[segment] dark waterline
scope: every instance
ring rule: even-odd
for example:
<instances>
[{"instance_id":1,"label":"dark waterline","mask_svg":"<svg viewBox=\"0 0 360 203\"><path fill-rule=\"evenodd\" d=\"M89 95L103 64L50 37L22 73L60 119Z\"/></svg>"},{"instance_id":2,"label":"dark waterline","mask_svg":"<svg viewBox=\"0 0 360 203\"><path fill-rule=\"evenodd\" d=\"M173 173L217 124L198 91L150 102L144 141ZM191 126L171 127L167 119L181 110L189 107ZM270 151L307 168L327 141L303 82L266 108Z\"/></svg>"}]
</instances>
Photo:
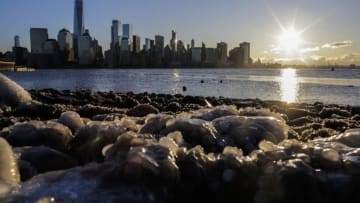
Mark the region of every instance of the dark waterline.
<instances>
[{"instance_id":1,"label":"dark waterline","mask_svg":"<svg viewBox=\"0 0 360 203\"><path fill-rule=\"evenodd\" d=\"M85 69L40 69L33 72L6 72L5 74L27 89L42 89L47 88L76 90L81 89L89 89L93 91L106 91L125 92L132 91L137 93L142 92L167 93L172 94L180 93L190 95L213 96L217 97L221 96L233 98L257 98L265 100L281 100L291 102L298 102L313 103L317 101L328 103L343 105L360 105L360 69L337 69L335 72L328 69L287 69L283 70L279 69ZM187 86L187 91L183 93L183 86ZM203 83L199 82L203 79Z\"/></svg>"}]
</instances>

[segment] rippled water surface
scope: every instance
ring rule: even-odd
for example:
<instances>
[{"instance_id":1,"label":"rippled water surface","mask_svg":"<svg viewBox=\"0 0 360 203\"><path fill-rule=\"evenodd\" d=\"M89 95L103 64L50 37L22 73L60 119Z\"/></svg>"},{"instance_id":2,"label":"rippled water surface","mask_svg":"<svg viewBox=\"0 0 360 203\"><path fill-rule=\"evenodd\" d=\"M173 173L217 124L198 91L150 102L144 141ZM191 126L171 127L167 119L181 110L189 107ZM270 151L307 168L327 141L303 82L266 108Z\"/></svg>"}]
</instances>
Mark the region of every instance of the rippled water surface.
<instances>
[{"instance_id":1,"label":"rippled water surface","mask_svg":"<svg viewBox=\"0 0 360 203\"><path fill-rule=\"evenodd\" d=\"M4 73L27 89L41 89L48 88L77 90L78 89L90 89L94 91L139 92L169 93L174 94L178 93L191 95L212 96L221 96L235 98L259 98L265 100L280 100L290 102L301 102L312 103L316 101L345 105L360 105L360 69L337 69L334 71L327 69L294 69L289 68L285 69L51 69L37 70L33 72L9 72ZM183 86L187 86L187 91L183 93Z\"/></svg>"}]
</instances>

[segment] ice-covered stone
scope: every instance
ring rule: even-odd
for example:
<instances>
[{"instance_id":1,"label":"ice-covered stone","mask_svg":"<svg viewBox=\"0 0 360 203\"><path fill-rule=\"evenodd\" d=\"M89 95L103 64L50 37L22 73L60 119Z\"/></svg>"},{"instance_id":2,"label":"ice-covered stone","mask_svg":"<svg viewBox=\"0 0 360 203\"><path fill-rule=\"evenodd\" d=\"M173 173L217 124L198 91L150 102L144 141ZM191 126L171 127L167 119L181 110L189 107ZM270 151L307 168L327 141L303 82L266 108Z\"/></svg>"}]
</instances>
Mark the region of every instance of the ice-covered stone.
<instances>
[{"instance_id":1,"label":"ice-covered stone","mask_svg":"<svg viewBox=\"0 0 360 203\"><path fill-rule=\"evenodd\" d=\"M2 103L3 104L9 105L15 107L20 104L32 101L31 95L25 90L15 82L10 79L1 73L0 74L0 107Z\"/></svg>"},{"instance_id":2,"label":"ice-covered stone","mask_svg":"<svg viewBox=\"0 0 360 203\"><path fill-rule=\"evenodd\" d=\"M69 142L74 138L69 128L59 123L51 121L44 122L40 121L28 121L30 122L19 123L11 127L9 135L8 134L7 139L11 145L16 147L29 146L38 146L43 145L48 146L61 151L66 151L69 146Z\"/></svg>"},{"instance_id":3,"label":"ice-covered stone","mask_svg":"<svg viewBox=\"0 0 360 203\"><path fill-rule=\"evenodd\" d=\"M8 144L6 140L0 137L0 181L4 181L9 183L12 184L18 184L20 181L20 176L16 159L12 150L11 146Z\"/></svg>"},{"instance_id":4,"label":"ice-covered stone","mask_svg":"<svg viewBox=\"0 0 360 203\"><path fill-rule=\"evenodd\" d=\"M76 130L83 127L85 125L79 114L75 112L71 111L67 112L65 112L61 114L60 118L58 119L58 123L59 122L66 126L75 134Z\"/></svg>"},{"instance_id":5,"label":"ice-covered stone","mask_svg":"<svg viewBox=\"0 0 360 203\"><path fill-rule=\"evenodd\" d=\"M236 146L243 149L248 153L256 149L257 149L258 143L263 140L267 140L272 142L276 144L287 138L288 131L288 127L283 120L280 120L274 117L259 117L231 116L227 116L216 119L212 122L217 131L223 136L231 139L235 141Z\"/></svg>"},{"instance_id":6,"label":"ice-covered stone","mask_svg":"<svg viewBox=\"0 0 360 203\"><path fill-rule=\"evenodd\" d=\"M200 119L208 121L211 121L217 118L226 116L237 115L239 114L235 106L218 106L218 107L206 109L201 109L193 113L192 118Z\"/></svg>"},{"instance_id":7,"label":"ice-covered stone","mask_svg":"<svg viewBox=\"0 0 360 203\"><path fill-rule=\"evenodd\" d=\"M181 132L185 141L190 144L195 146L199 144L203 146L207 151L217 151L217 134L216 130L211 123L203 120L197 119L177 119L168 122L165 129L161 131L161 135L165 136L172 132L179 131Z\"/></svg>"},{"instance_id":8,"label":"ice-covered stone","mask_svg":"<svg viewBox=\"0 0 360 203\"><path fill-rule=\"evenodd\" d=\"M339 135L336 135L328 138L318 139L316 141L335 142L339 142L346 145L350 147L359 148L360 148L360 129L350 129Z\"/></svg>"}]
</instances>

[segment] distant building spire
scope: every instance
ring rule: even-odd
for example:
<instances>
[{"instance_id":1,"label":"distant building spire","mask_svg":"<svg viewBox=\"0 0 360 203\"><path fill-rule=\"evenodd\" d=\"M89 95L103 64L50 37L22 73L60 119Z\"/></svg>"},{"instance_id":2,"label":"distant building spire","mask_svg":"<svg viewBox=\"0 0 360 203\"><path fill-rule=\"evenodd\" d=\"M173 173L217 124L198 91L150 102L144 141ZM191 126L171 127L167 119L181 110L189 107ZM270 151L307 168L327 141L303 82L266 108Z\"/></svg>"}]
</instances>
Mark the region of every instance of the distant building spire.
<instances>
[{"instance_id":1,"label":"distant building spire","mask_svg":"<svg viewBox=\"0 0 360 203\"><path fill-rule=\"evenodd\" d=\"M83 0L75 0L74 13L74 28L73 33L77 36L81 36L84 32L84 22L83 5Z\"/></svg>"},{"instance_id":2,"label":"distant building spire","mask_svg":"<svg viewBox=\"0 0 360 203\"><path fill-rule=\"evenodd\" d=\"M20 47L20 37L16 35L14 38L14 47Z\"/></svg>"}]
</instances>

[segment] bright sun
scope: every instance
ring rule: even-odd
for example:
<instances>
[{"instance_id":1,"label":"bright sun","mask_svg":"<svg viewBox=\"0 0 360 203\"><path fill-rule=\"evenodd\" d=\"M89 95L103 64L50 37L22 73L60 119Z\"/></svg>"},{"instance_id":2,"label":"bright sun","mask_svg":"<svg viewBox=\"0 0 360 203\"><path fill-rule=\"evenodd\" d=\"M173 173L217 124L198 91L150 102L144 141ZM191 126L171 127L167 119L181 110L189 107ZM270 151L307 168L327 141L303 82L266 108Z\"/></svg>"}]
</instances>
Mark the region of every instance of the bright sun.
<instances>
[{"instance_id":1,"label":"bright sun","mask_svg":"<svg viewBox=\"0 0 360 203\"><path fill-rule=\"evenodd\" d=\"M296 31L294 28L291 28L287 29L283 29L282 33L279 37L278 35L278 48L279 48L287 53L297 52L300 51L301 46L303 41L301 36L301 32Z\"/></svg>"}]
</instances>

